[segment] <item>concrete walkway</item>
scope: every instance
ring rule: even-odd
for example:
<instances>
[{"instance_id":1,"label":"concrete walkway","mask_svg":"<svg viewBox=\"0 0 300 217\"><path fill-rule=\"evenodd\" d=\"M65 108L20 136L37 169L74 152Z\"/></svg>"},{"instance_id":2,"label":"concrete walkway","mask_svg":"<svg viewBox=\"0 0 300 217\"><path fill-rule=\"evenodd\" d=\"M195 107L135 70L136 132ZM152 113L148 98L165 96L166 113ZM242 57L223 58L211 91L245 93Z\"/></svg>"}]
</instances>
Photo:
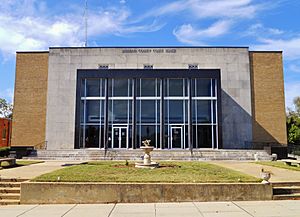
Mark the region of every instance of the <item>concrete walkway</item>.
<instances>
[{"instance_id":1,"label":"concrete walkway","mask_svg":"<svg viewBox=\"0 0 300 217\"><path fill-rule=\"evenodd\" d=\"M129 204L78 204L56 205L29 205L7 206L0 206L0 217L15 217L19 216L24 217L76 217L184 217L182 216L191 217L300 217L300 201L244 201L242 202L200 202L178 203L159 203Z\"/></svg>"},{"instance_id":2,"label":"concrete walkway","mask_svg":"<svg viewBox=\"0 0 300 217\"><path fill-rule=\"evenodd\" d=\"M260 173L262 168L273 173L271 176L270 182L300 182L300 171L296 171L269 166L262 165L249 162L239 161L210 161L209 163L215 164L221 166L238 171L239 171L246 174L260 178Z\"/></svg>"},{"instance_id":3,"label":"concrete walkway","mask_svg":"<svg viewBox=\"0 0 300 217\"><path fill-rule=\"evenodd\" d=\"M70 165L83 163L81 162L83 161L46 161L43 163L33 164L26 166L12 168L8 169L4 169L0 170L0 177L3 178L14 178L31 179L40 175L51 172L55 170L63 168Z\"/></svg>"}]
</instances>

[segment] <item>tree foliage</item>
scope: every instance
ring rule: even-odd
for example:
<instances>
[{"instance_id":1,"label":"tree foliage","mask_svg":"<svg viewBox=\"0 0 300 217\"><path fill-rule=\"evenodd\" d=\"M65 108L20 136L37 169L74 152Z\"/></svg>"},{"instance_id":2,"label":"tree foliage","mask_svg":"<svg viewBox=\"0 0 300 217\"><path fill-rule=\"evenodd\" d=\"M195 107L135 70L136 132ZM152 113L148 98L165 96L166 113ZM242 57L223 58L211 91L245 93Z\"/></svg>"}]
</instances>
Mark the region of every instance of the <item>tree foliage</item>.
<instances>
[{"instance_id":1,"label":"tree foliage","mask_svg":"<svg viewBox=\"0 0 300 217\"><path fill-rule=\"evenodd\" d=\"M299 144L300 146L300 97L296 97L294 100L294 102L295 110L293 110L289 109L287 115L287 127L288 143L291 144Z\"/></svg>"},{"instance_id":2,"label":"tree foliage","mask_svg":"<svg viewBox=\"0 0 300 217\"><path fill-rule=\"evenodd\" d=\"M0 117L8 118L12 118L13 106L13 105L9 103L4 99L0 98Z\"/></svg>"}]
</instances>

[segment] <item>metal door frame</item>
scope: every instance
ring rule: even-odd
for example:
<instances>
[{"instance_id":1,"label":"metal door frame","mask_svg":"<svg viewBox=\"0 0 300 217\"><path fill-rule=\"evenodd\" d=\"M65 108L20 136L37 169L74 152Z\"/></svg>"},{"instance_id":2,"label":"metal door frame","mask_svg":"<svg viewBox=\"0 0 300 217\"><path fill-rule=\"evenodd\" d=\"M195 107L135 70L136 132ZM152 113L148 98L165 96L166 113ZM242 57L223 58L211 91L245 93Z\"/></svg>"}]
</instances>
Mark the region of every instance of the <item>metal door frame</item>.
<instances>
[{"instance_id":1,"label":"metal door frame","mask_svg":"<svg viewBox=\"0 0 300 217\"><path fill-rule=\"evenodd\" d=\"M114 145L114 130L117 129L118 129L119 135L119 144L117 148L122 149L121 144L121 129L126 129L126 149L128 149L128 138L129 138L128 134L129 130L128 129L128 125L115 125L117 126L112 126L112 146L113 150L115 148Z\"/></svg>"},{"instance_id":2,"label":"metal door frame","mask_svg":"<svg viewBox=\"0 0 300 217\"><path fill-rule=\"evenodd\" d=\"M173 126L175 125L172 126L171 124L170 129L171 133L170 131L171 144L169 145L171 145L171 149L178 149L177 147L175 148L173 146L173 129L180 129L181 133L180 131L181 139L181 145L180 149L183 149L184 144L183 135L183 125L179 126L177 125Z\"/></svg>"}]
</instances>

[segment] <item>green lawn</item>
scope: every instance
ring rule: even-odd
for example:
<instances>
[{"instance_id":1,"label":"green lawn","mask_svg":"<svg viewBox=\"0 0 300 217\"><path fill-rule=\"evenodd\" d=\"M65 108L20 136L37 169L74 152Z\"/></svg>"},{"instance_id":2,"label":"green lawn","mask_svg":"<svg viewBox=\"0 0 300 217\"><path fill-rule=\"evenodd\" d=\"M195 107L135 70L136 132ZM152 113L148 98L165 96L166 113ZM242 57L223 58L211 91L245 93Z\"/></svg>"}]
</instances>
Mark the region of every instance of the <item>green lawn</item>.
<instances>
[{"instance_id":1,"label":"green lawn","mask_svg":"<svg viewBox=\"0 0 300 217\"><path fill-rule=\"evenodd\" d=\"M297 171L300 171L300 167L294 166L296 165L289 166L284 164L284 162L278 161L260 161L258 162L254 162L254 163L262 165L270 166L286 169Z\"/></svg>"},{"instance_id":2,"label":"green lawn","mask_svg":"<svg viewBox=\"0 0 300 217\"><path fill-rule=\"evenodd\" d=\"M204 162L160 162L161 167L154 169L143 169L135 168L133 162L130 162L127 166L124 161L99 161L95 162L90 162L86 164L76 165L68 167L49 173L39 176L32 181L57 181L59 176L59 180L65 182L140 182L149 182L153 183L159 182L182 183L206 183L210 182L219 183L223 182L227 183L238 182L259 182L260 179L235 171Z\"/></svg>"}]
</instances>

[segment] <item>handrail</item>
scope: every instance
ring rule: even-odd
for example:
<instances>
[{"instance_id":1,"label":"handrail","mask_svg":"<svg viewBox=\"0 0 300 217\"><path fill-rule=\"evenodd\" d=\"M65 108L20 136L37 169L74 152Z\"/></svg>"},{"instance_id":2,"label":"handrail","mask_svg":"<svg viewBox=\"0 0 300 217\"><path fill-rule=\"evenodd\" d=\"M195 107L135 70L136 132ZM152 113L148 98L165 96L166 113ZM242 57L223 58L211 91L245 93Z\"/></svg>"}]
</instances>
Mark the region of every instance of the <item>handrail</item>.
<instances>
[{"instance_id":1,"label":"handrail","mask_svg":"<svg viewBox=\"0 0 300 217\"><path fill-rule=\"evenodd\" d=\"M42 142L41 142L37 144L33 145L35 150L46 150L47 148L47 142L49 141L44 141Z\"/></svg>"}]
</instances>

